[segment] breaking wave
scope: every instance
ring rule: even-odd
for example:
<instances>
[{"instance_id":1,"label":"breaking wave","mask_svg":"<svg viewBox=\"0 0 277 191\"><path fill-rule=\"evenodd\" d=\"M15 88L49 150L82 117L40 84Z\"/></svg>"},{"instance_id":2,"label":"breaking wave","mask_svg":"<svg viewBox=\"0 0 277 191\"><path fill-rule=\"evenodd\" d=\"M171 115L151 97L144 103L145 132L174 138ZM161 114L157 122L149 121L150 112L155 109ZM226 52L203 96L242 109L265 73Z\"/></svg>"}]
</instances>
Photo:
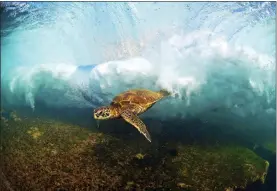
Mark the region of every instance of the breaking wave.
<instances>
[{"instance_id":1,"label":"breaking wave","mask_svg":"<svg viewBox=\"0 0 277 191\"><path fill-rule=\"evenodd\" d=\"M108 104L115 95L130 88L148 88L154 90L165 88L172 92L173 96L158 103L145 116L164 119L198 117L212 122L225 124L226 120L230 120L236 125L244 126L248 125L259 128L275 128L276 105L275 82L275 38L276 34L275 18L276 6L275 2L255 2L251 3L231 2L159 3L91 3L87 2L71 3L60 2L46 3L10 3L2 4L1 51L1 91L3 104L14 106L29 106L35 111L37 101L43 102L50 107L69 107L92 108L102 105Z\"/></svg>"}]
</instances>

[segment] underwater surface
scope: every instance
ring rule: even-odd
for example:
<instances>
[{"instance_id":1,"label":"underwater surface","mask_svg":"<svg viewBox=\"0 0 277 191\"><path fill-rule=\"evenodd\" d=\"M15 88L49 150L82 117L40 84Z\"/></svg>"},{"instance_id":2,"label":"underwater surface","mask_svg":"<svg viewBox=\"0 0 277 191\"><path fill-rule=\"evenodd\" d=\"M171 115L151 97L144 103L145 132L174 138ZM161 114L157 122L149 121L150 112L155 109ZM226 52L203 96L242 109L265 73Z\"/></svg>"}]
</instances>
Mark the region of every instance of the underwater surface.
<instances>
[{"instance_id":1,"label":"underwater surface","mask_svg":"<svg viewBox=\"0 0 277 191\"><path fill-rule=\"evenodd\" d=\"M19 2L1 2L1 140L0 155L1 159L0 190L189 190L193 191L224 190L275 190L276 186L276 67L276 2ZM115 96L125 91L140 88L158 91L165 88L172 95L159 101L139 117L145 124L152 138L152 142L147 141L139 131L122 119L104 120L100 122L99 127L93 117L93 110L101 106L108 106Z\"/></svg>"}]
</instances>

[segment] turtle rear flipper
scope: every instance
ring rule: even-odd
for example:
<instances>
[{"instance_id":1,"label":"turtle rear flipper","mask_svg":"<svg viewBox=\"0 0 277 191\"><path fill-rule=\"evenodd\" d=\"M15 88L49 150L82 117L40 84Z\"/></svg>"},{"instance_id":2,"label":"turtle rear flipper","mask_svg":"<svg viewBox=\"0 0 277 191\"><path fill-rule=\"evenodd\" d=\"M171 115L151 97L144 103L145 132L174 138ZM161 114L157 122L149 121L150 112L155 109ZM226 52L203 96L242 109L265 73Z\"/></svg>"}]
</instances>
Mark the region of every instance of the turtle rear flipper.
<instances>
[{"instance_id":1,"label":"turtle rear flipper","mask_svg":"<svg viewBox=\"0 0 277 191\"><path fill-rule=\"evenodd\" d=\"M143 134L146 138L147 140L151 142L151 138L149 132L148 132L146 127L144 123L139 119L139 117L132 112L128 110L125 110L121 112L121 115L123 119L138 129L139 132Z\"/></svg>"}]
</instances>

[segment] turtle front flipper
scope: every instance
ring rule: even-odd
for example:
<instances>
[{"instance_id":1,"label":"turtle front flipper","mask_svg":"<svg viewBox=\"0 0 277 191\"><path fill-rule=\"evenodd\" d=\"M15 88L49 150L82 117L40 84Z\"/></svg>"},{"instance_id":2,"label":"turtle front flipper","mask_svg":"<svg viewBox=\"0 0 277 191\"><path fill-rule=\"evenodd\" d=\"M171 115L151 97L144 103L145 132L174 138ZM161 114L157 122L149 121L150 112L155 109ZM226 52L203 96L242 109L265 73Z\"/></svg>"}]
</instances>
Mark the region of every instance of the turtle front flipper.
<instances>
[{"instance_id":1,"label":"turtle front flipper","mask_svg":"<svg viewBox=\"0 0 277 191\"><path fill-rule=\"evenodd\" d=\"M146 127L144 123L139 119L139 117L132 112L128 110L125 110L121 112L121 115L123 119L138 129L139 132L143 134L146 138L147 140L151 142L151 138L149 132L148 132Z\"/></svg>"}]
</instances>

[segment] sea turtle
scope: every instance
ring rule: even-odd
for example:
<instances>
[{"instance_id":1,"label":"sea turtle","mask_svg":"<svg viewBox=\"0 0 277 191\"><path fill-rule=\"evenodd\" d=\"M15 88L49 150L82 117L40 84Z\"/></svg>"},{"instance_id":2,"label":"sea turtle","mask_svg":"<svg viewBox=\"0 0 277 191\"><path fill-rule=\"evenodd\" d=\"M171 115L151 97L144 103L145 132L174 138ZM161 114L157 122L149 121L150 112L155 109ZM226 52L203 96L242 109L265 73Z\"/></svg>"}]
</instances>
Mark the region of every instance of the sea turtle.
<instances>
[{"instance_id":1,"label":"sea turtle","mask_svg":"<svg viewBox=\"0 0 277 191\"><path fill-rule=\"evenodd\" d=\"M145 136L147 140L151 142L151 138L149 133L144 123L139 119L138 115L144 112L153 106L156 102L165 97L170 95L169 91L163 90L157 91L153 91L145 89L132 89L121 93L115 97L112 101L109 106L100 107L94 110L94 118L97 120L104 120L109 119L122 118L129 123L138 129L140 133L141 133Z\"/></svg>"}]
</instances>

